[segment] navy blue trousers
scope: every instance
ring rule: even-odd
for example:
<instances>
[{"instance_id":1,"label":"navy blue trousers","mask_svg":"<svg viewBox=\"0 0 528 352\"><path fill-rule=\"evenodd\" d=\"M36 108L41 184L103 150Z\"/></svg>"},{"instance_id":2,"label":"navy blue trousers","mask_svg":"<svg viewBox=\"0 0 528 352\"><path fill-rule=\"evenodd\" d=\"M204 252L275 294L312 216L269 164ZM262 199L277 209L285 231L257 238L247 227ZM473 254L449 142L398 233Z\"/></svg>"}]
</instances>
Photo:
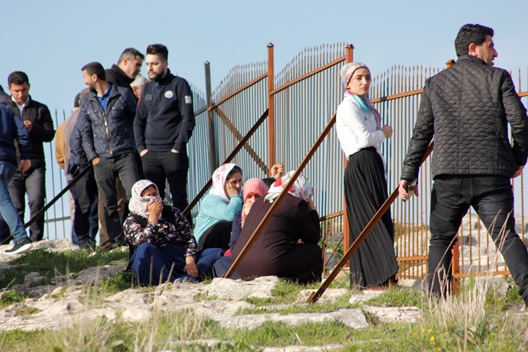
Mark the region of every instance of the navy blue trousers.
<instances>
[{"instance_id":1,"label":"navy blue trousers","mask_svg":"<svg viewBox=\"0 0 528 352\"><path fill-rule=\"evenodd\" d=\"M160 284L168 281L173 282L178 280L182 281L187 280L195 282L204 278L204 276L211 276L211 271L213 264L223 255L223 250L219 248L211 248L201 251L197 251L195 259L199 272L199 276L197 279L187 274L184 270L185 264L185 247L182 245L173 245L160 247L150 244L141 244L134 253L131 259L131 267L135 275L136 280L139 284L147 286Z\"/></svg>"}]
</instances>

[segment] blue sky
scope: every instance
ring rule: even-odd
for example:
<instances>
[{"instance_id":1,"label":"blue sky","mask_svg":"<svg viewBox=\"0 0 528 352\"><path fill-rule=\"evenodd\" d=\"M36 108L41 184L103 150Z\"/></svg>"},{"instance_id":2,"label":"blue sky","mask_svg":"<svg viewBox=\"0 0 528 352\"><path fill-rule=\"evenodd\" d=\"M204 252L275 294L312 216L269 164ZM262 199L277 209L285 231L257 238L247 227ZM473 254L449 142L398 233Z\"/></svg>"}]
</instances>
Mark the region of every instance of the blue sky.
<instances>
[{"instance_id":1,"label":"blue sky","mask_svg":"<svg viewBox=\"0 0 528 352\"><path fill-rule=\"evenodd\" d=\"M37 0L4 1L0 5L0 84L6 88L8 73L17 70L24 70L30 77L32 98L48 105L52 109L71 111L74 95L84 87L80 68L90 61L100 61L106 68L114 64L125 47L134 47L143 52L149 43L164 43L169 49L169 66L173 72L187 79L201 90L205 90L203 63L208 60L211 64L213 90L233 66L267 60L266 44L272 42L275 46L276 73L299 52L306 48L328 43L351 42L355 47L355 60L365 62L375 75L395 65L419 65L440 67L449 59L454 57L453 41L460 26L466 23L479 23L493 27L496 31L495 40L499 56L495 62L497 66L515 70L527 66L528 48L526 44L528 1L451 0L441 1L399 1L277 0L259 1L243 0L141 1L137 0L47 1Z\"/></svg>"}]
</instances>

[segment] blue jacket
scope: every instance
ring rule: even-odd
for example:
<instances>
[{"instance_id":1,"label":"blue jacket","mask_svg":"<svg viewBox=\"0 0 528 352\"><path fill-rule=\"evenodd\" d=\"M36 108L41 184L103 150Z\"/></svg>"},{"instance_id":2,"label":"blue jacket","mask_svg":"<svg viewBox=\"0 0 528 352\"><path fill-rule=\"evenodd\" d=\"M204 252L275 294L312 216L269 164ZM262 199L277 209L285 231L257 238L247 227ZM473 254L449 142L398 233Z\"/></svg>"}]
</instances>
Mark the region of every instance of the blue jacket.
<instances>
[{"instance_id":1,"label":"blue jacket","mask_svg":"<svg viewBox=\"0 0 528 352\"><path fill-rule=\"evenodd\" d=\"M17 117L9 107L0 104L0 161L6 161L10 162L17 167L18 165L15 145L14 140L18 141L18 143L21 160L26 160L30 159L31 147L28 130L18 116Z\"/></svg>"},{"instance_id":2,"label":"blue jacket","mask_svg":"<svg viewBox=\"0 0 528 352\"><path fill-rule=\"evenodd\" d=\"M82 146L89 162L95 157L110 158L129 153L135 152L135 143L134 138L133 125L136 109L136 102L132 93L127 89L111 84L109 89L111 90L105 111L94 94L86 94L81 101L78 122L82 140Z\"/></svg>"}]
</instances>

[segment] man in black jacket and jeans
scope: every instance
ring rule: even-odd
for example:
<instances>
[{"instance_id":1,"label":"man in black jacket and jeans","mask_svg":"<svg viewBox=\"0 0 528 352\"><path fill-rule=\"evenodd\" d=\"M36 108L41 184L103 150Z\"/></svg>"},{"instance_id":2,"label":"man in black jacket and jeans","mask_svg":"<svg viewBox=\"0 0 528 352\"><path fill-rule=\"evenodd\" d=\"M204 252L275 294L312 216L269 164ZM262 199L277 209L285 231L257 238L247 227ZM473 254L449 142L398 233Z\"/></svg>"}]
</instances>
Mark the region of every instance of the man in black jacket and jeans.
<instances>
[{"instance_id":1,"label":"man in black jacket and jeans","mask_svg":"<svg viewBox=\"0 0 528 352\"><path fill-rule=\"evenodd\" d=\"M27 74L20 71L15 71L8 76L8 87L12 97L3 103L9 106L15 115L20 117L29 132L29 138L31 146L31 152L30 156L31 166L27 172L23 173L18 170L9 183L9 192L13 202L22 219L24 219L25 207L25 196L27 192L31 218L44 207L46 194L45 179L46 164L43 146L43 142L51 142L55 136L55 132L50 112L47 106L37 101L33 100L29 94L30 86ZM44 235L44 213L29 228L30 239L34 242L42 240ZM9 239L9 231L2 221L0 232L3 240Z\"/></svg>"},{"instance_id":2,"label":"man in black jacket and jeans","mask_svg":"<svg viewBox=\"0 0 528 352\"><path fill-rule=\"evenodd\" d=\"M446 295L449 291L453 242L463 218L471 205L483 222L503 256L526 304L528 307L528 254L526 248L515 231L515 223L513 211L513 192L510 179L521 174L527 159L528 151L528 120L525 109L506 70L493 67L493 61L498 55L493 42L493 29L479 25L465 24L460 30L455 41L458 62L452 67L441 72L426 81L416 124L403 167L399 190L400 197L405 200L409 197L408 184L417 179L419 166L428 145L434 134L433 173L434 184L432 191L430 223L431 237L429 251L429 285L432 295ZM514 142L512 147L509 140L508 123Z\"/></svg>"},{"instance_id":3,"label":"man in black jacket and jeans","mask_svg":"<svg viewBox=\"0 0 528 352\"><path fill-rule=\"evenodd\" d=\"M163 200L165 193L165 182L168 181L172 197L173 206L183 212L188 204L186 188L189 163L186 146L191 136L195 123L192 99L192 93L189 85L185 79L172 75L168 67L168 49L163 45L157 44L147 46L146 64L151 81L146 84L141 95L134 124L134 132L137 149L140 154L144 177L152 181L156 184ZM187 217L191 222L191 216Z\"/></svg>"},{"instance_id":4,"label":"man in black jacket and jeans","mask_svg":"<svg viewBox=\"0 0 528 352\"><path fill-rule=\"evenodd\" d=\"M116 176L120 178L126 191L128 200L131 198L131 189L133 185L139 178L137 170L136 154L133 130L133 121L135 116L136 106L135 98L129 90L107 82L104 69L100 63L92 62L82 68L85 83L89 86L91 93L85 95L81 101L78 125L81 134L82 146L88 161L93 165L95 178L99 191L104 203L107 232L113 247L124 244L122 224L117 209ZM125 205L125 215L129 208Z\"/></svg>"}]
</instances>

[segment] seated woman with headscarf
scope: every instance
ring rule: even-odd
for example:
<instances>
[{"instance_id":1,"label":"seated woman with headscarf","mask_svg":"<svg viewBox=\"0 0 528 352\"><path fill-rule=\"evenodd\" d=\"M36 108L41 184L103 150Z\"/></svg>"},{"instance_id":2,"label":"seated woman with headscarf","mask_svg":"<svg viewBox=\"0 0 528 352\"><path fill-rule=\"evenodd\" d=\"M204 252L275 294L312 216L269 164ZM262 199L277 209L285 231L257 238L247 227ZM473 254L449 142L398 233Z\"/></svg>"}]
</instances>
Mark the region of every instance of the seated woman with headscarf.
<instances>
[{"instance_id":1,"label":"seated woman with headscarf","mask_svg":"<svg viewBox=\"0 0 528 352\"><path fill-rule=\"evenodd\" d=\"M143 285L156 285L168 281L173 282L178 280L182 281L186 280L194 282L211 273L211 268L215 261L221 257L223 251L217 247L197 252L195 239L188 221L177 208L163 205L156 184L149 180L140 180L135 183L132 189L132 197L129 204L130 216L125 220L124 227L125 238L132 248L130 266L135 274L136 281Z\"/></svg>"},{"instance_id":2,"label":"seated woman with headscarf","mask_svg":"<svg viewBox=\"0 0 528 352\"><path fill-rule=\"evenodd\" d=\"M246 279L271 275L293 280L303 284L320 281L323 269L322 250L317 244L320 239L320 232L319 217L311 198L313 194L313 189L310 183L303 177L299 176L284 198L275 210L271 218L241 261L236 270L238 277ZM263 218L295 172L291 171L275 182L269 190L267 196L256 201L253 205L245 221L240 237L232 251L233 261L238 257L241 251ZM303 243L298 243L299 239Z\"/></svg>"},{"instance_id":3,"label":"seated woman with headscarf","mask_svg":"<svg viewBox=\"0 0 528 352\"><path fill-rule=\"evenodd\" d=\"M245 182L244 186L243 197L244 203L242 207L242 211L236 213L234 217L233 222L229 245L229 249L224 254L224 256L214 263L212 271L214 277L220 277L228 271L232 263L231 258L231 251L234 247L239 237L246 218L252 206L256 200L264 196L268 193L268 188L263 180L256 178L251 178ZM231 278L236 279L239 278L235 274Z\"/></svg>"},{"instance_id":4,"label":"seated woman with headscarf","mask_svg":"<svg viewBox=\"0 0 528 352\"><path fill-rule=\"evenodd\" d=\"M210 191L204 198L201 203L199 213L196 219L196 224L194 232L199 249L216 248L228 249L233 220L236 213L241 211L243 201L240 196L242 185L242 171L240 167L231 163L221 165L213 174L212 179L212 187Z\"/></svg>"}]
</instances>

